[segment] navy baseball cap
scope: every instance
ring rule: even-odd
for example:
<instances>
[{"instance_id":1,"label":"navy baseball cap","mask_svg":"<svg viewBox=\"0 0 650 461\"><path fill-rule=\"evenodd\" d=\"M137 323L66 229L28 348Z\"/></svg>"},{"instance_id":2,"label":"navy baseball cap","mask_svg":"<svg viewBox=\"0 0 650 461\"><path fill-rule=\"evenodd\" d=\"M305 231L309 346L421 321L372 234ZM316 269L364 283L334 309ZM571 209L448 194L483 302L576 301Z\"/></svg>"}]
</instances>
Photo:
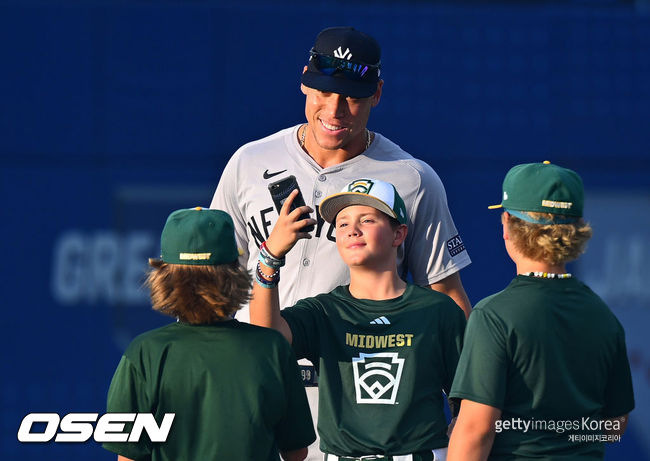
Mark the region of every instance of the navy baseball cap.
<instances>
[{"instance_id":1,"label":"navy baseball cap","mask_svg":"<svg viewBox=\"0 0 650 461\"><path fill-rule=\"evenodd\" d=\"M326 92L336 93L356 98L363 98L370 97L376 92L379 80L381 63L381 50L377 41L372 37L351 27L333 27L322 30L318 35L311 51L307 70L302 74L301 81L305 86Z\"/></svg>"}]
</instances>

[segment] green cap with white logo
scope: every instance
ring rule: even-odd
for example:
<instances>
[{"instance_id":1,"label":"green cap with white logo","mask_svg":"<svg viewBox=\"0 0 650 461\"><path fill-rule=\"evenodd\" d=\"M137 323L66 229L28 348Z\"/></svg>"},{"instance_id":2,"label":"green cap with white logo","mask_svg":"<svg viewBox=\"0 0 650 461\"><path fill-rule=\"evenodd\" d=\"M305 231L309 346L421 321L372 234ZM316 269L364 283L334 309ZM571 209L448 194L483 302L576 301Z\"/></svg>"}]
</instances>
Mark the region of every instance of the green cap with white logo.
<instances>
[{"instance_id":1,"label":"green cap with white logo","mask_svg":"<svg viewBox=\"0 0 650 461\"><path fill-rule=\"evenodd\" d=\"M177 210L171 213L167 220L161 236L161 258L164 262L172 264L195 265L218 265L234 262L238 258L239 253L235 238L233 221L229 214L220 210L197 208Z\"/></svg>"},{"instance_id":2,"label":"green cap with white logo","mask_svg":"<svg viewBox=\"0 0 650 461\"><path fill-rule=\"evenodd\" d=\"M533 163L517 165L510 169L503 182L503 196L501 204L487 207L491 209L501 208L513 215L529 222L544 224L563 224L577 221L583 214L584 196L583 183L580 177L575 171L552 164L547 160L542 163ZM571 217L567 219L539 220L520 212L532 212L549 213Z\"/></svg>"},{"instance_id":3,"label":"green cap with white logo","mask_svg":"<svg viewBox=\"0 0 650 461\"><path fill-rule=\"evenodd\" d=\"M378 210L397 220L400 224L407 224L408 221L404 202L393 185L387 182L376 179L357 179L348 184L338 193L326 197L321 203L319 207L320 214L328 223L334 223L336 216L343 208L354 205L360 205L369 206Z\"/></svg>"}]
</instances>

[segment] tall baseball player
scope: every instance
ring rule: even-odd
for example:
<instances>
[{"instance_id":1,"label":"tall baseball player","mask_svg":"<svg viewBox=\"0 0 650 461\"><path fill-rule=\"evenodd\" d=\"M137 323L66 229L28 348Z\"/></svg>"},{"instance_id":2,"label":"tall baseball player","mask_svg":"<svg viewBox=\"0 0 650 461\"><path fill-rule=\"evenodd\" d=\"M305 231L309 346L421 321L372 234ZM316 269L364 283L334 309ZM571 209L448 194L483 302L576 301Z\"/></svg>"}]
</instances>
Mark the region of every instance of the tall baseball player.
<instances>
[{"instance_id":1,"label":"tall baseball player","mask_svg":"<svg viewBox=\"0 0 650 461\"><path fill-rule=\"evenodd\" d=\"M326 460L355 461L373 459L385 459L397 461L428 461L446 459L447 427L441 390L449 391L460 352L465 323L464 314L449 297L431 290L406 283L397 273L397 251L408 233L405 204L392 184L375 179L359 179L350 183L339 193L325 198L321 204L321 214L326 221L336 224L336 243L340 257L350 269L350 283L323 294L301 300L280 312L277 289L285 257L299 239L311 238L301 227L316 221L299 216L311 208L304 206L290 212L291 203L297 194L293 192L282 207L279 218L269 238L260 250L251 305L251 322L276 329L288 339L298 357L305 357L318 364L320 396L318 426L320 445Z\"/></svg>"},{"instance_id":2,"label":"tall baseball player","mask_svg":"<svg viewBox=\"0 0 650 461\"><path fill-rule=\"evenodd\" d=\"M301 78L301 89L306 98L305 111L306 123L285 129L263 139L244 145L233 155L223 172L210 207L226 210L234 219L237 239L244 252L241 261L252 271L256 268L258 248L269 236L278 215L267 189L269 184L292 175L296 177L306 203L314 209L317 223L311 239L300 240L287 259L279 294L282 307L292 305L300 299L326 292L349 282L349 270L337 255L334 227L320 216L319 205L323 198L338 191L356 177L372 177L389 181L397 187L406 204L409 232L397 255L398 274L405 279L409 272L415 284L429 287L449 295L469 315L471 307L458 272L471 262L450 214L443 185L434 170L424 162L414 158L381 134L368 130L367 125L371 110L379 103L384 82L380 78L380 48L375 39L350 27L327 28L318 34ZM314 413L317 389L311 388L307 392ZM249 314L246 307L236 315L239 320L248 321Z\"/></svg>"},{"instance_id":3,"label":"tall baseball player","mask_svg":"<svg viewBox=\"0 0 650 461\"><path fill-rule=\"evenodd\" d=\"M604 302L586 286L566 271L566 263L579 257L592 233L591 227L582 219L584 197L582 179L573 171L546 162L517 165L508 172L503 183L502 217L503 237L508 254L516 266L517 276L504 290L480 301L469 319L464 346L450 396L462 399L461 410L449 445L449 461L506 460L599 460L604 458L604 441L615 441L625 430L628 414L634 407L631 377L622 326Z\"/></svg>"}]
</instances>

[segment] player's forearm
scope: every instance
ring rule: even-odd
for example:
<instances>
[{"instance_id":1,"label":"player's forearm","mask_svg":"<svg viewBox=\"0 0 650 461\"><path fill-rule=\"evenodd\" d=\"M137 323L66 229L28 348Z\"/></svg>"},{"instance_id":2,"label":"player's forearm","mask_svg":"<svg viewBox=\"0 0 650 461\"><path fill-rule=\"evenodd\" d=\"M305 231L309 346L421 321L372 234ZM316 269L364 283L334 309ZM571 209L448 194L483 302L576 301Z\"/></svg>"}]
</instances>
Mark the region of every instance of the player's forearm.
<instances>
[{"instance_id":1,"label":"player's forearm","mask_svg":"<svg viewBox=\"0 0 650 461\"><path fill-rule=\"evenodd\" d=\"M466 318L468 318L472 310L471 304L462 284L460 274L457 272L429 286L434 290L443 293L451 297L458 306L464 311Z\"/></svg>"},{"instance_id":2,"label":"player's forearm","mask_svg":"<svg viewBox=\"0 0 650 461\"><path fill-rule=\"evenodd\" d=\"M280 269L285 265L285 256L294 246L299 239L311 238L310 234L302 231L304 226L315 225L317 220L311 219L299 219L303 214L313 212L309 206L300 206L290 211L294 200L299 194L299 190L295 189L288 196L280 210L278 219L268 239L261 245L260 250L259 262L256 268L255 280L250 307L250 314L251 322L257 325L273 328L282 333L290 344L292 340L292 334L287 322L281 317L277 285L280 278Z\"/></svg>"},{"instance_id":3,"label":"player's forearm","mask_svg":"<svg viewBox=\"0 0 650 461\"><path fill-rule=\"evenodd\" d=\"M292 339L292 335L287 323L281 315L280 310L278 290L277 286L270 288L264 287L256 282L253 284L252 297L249 308L251 323L256 325L274 329L282 333L285 338L291 343ZM266 276L273 271L262 264L261 269Z\"/></svg>"},{"instance_id":4,"label":"player's forearm","mask_svg":"<svg viewBox=\"0 0 650 461\"><path fill-rule=\"evenodd\" d=\"M458 417L450 438L447 461L486 461L493 445L495 434L495 423L501 416L500 409L468 400L462 400Z\"/></svg>"},{"instance_id":5,"label":"player's forearm","mask_svg":"<svg viewBox=\"0 0 650 461\"><path fill-rule=\"evenodd\" d=\"M255 282L253 285L253 296L250 303L250 315L252 324L274 329L278 331L291 343L292 338L289 326L280 314L280 303L278 297L278 291L277 287L273 288L266 288L262 287Z\"/></svg>"},{"instance_id":6,"label":"player's forearm","mask_svg":"<svg viewBox=\"0 0 650 461\"><path fill-rule=\"evenodd\" d=\"M448 451L447 461L483 461L487 460L489 454L494 440L494 431L482 432L472 431L467 424L462 424L462 421L457 421L453 428L451 435Z\"/></svg>"},{"instance_id":7,"label":"player's forearm","mask_svg":"<svg viewBox=\"0 0 650 461\"><path fill-rule=\"evenodd\" d=\"M254 283L252 293L252 298L250 302L250 320L252 324L269 328L274 328L274 311L277 310L277 314L279 317L279 305L278 301L277 288L263 288Z\"/></svg>"}]
</instances>

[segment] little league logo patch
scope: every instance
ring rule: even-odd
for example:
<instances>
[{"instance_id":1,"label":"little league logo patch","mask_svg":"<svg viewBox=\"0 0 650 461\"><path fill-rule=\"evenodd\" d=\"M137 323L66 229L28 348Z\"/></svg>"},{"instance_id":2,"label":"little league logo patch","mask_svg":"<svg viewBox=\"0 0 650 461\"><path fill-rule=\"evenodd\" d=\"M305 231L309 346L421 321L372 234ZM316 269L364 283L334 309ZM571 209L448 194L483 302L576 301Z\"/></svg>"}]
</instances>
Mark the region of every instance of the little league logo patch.
<instances>
[{"instance_id":1,"label":"little league logo patch","mask_svg":"<svg viewBox=\"0 0 650 461\"><path fill-rule=\"evenodd\" d=\"M362 404L395 404L400 383L405 359L399 358L398 353L389 353L385 352L372 354L360 353L358 358L353 358L352 362L357 403Z\"/></svg>"},{"instance_id":2,"label":"little league logo patch","mask_svg":"<svg viewBox=\"0 0 650 461\"><path fill-rule=\"evenodd\" d=\"M374 184L373 180L365 179L360 179L348 185L348 191L353 192L367 194L368 195Z\"/></svg>"}]
</instances>

